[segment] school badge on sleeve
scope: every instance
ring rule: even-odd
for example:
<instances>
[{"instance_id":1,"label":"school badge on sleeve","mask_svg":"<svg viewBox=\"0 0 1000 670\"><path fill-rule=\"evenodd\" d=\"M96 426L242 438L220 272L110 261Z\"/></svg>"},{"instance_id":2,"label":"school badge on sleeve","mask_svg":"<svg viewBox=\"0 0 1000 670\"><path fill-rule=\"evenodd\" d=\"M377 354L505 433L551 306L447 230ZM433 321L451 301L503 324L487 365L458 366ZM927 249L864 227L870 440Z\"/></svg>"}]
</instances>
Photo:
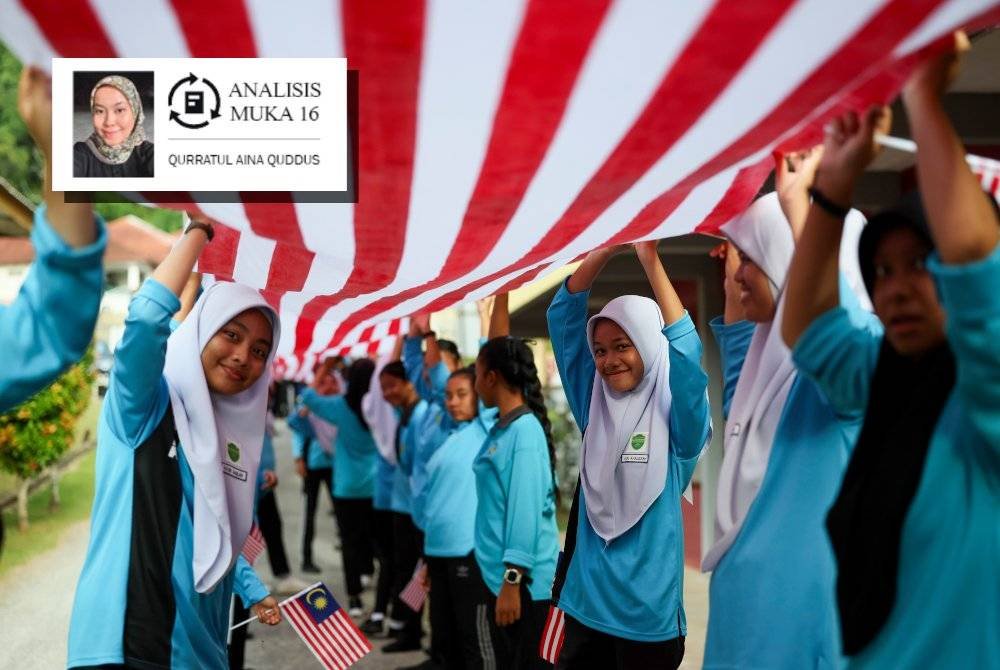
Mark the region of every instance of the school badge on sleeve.
<instances>
[{"instance_id":1,"label":"school badge on sleeve","mask_svg":"<svg viewBox=\"0 0 1000 670\"><path fill-rule=\"evenodd\" d=\"M647 463L649 456L649 436L648 432L637 432L632 434L621 457L621 463Z\"/></svg>"}]
</instances>

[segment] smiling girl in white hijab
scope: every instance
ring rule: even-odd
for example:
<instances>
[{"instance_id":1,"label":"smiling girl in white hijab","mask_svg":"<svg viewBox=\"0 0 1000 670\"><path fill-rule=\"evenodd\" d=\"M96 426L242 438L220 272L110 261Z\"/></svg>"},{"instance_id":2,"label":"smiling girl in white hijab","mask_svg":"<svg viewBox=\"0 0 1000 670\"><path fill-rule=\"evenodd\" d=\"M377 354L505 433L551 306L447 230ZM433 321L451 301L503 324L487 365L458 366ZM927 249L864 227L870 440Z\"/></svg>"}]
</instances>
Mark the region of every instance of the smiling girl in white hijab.
<instances>
[{"instance_id":1,"label":"smiling girl in white hijab","mask_svg":"<svg viewBox=\"0 0 1000 670\"><path fill-rule=\"evenodd\" d=\"M553 599L565 614L565 638L556 667L676 668L683 656L686 625L682 602L683 542L680 500L710 434L707 376L701 367L701 343L693 323L677 297L657 254L655 240L638 244L635 248L657 299L625 295L609 302L597 316L587 319L589 288L618 247L593 251L559 291L548 310L548 326L559 371L571 410L584 436L576 525L568 531L566 555L557 573Z\"/></svg>"},{"instance_id":2,"label":"smiling girl in white hijab","mask_svg":"<svg viewBox=\"0 0 1000 670\"><path fill-rule=\"evenodd\" d=\"M837 415L814 383L797 374L789 349L781 339L780 326L784 303L784 283L795 245L792 230L775 192L759 198L746 212L721 228L732 246L727 265L726 317L711 322L721 352L724 375L725 452L718 483L716 509L716 539L703 560L703 570L713 572L710 585L710 611L704 668L832 668L838 665L833 559L822 521L835 495L862 417ZM841 281L845 304L850 304L859 323L875 320L861 311L846 281ZM847 220L856 231L864 222L856 211Z\"/></svg>"},{"instance_id":3,"label":"smiling girl in white hijab","mask_svg":"<svg viewBox=\"0 0 1000 670\"><path fill-rule=\"evenodd\" d=\"M278 623L278 606L240 553L251 525L258 467L264 436L269 369L279 332L278 318L255 290L237 284L219 283L207 288L183 323L170 335L170 317L180 308L179 296L199 254L213 233L209 224L194 223L132 301L100 418L90 544L78 585L71 621L68 668L123 664L142 667L227 668L226 639L230 598L234 590L264 623Z\"/></svg>"}]
</instances>

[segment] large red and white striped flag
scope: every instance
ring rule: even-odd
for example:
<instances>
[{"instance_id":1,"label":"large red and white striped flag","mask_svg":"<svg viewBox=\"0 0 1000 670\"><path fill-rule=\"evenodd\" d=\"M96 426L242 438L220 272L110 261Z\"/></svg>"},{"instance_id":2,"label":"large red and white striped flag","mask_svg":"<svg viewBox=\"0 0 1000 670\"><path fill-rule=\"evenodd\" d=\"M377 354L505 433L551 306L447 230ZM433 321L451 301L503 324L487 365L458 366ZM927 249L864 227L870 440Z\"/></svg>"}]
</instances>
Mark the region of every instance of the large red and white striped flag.
<instances>
[{"instance_id":1,"label":"large red and white striped flag","mask_svg":"<svg viewBox=\"0 0 1000 670\"><path fill-rule=\"evenodd\" d=\"M277 354L295 364L322 352L363 341L366 329L409 313L432 311L521 285L596 247L716 228L747 206L771 170L771 151L796 149L817 143L830 116L892 98L912 66L952 30L990 25L1000 17L997 0L723 0L691 2L513 0L493 3L433 2L429 0L302 0L286 5L258 0L151 0L137 4L115 0L0 0L0 36L23 60L47 65L51 56L344 57L359 74L357 204L305 203L277 193L270 202L213 203L195 193L177 195L185 207L224 223L200 260L202 271L258 287L280 310L285 328Z\"/></svg>"},{"instance_id":2,"label":"large red and white striped flag","mask_svg":"<svg viewBox=\"0 0 1000 670\"><path fill-rule=\"evenodd\" d=\"M317 583L297 596L280 604L289 622L322 665L329 670L345 670L370 652L372 645L322 583Z\"/></svg>"}]
</instances>

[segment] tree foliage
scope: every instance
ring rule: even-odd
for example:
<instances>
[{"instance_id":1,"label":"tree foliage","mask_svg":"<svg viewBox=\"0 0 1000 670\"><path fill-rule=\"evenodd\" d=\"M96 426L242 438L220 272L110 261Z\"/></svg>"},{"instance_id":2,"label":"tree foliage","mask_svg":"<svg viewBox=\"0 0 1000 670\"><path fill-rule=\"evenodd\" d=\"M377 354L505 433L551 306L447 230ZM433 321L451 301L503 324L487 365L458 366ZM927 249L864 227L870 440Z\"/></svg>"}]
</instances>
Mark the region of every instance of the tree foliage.
<instances>
[{"instance_id":1,"label":"tree foliage","mask_svg":"<svg viewBox=\"0 0 1000 670\"><path fill-rule=\"evenodd\" d=\"M48 387L20 405L0 416L0 468L24 479L32 478L57 461L72 446L74 439L74 430L77 420L87 407L90 400L94 378L92 370L93 354L89 349L82 359Z\"/></svg>"}]
</instances>

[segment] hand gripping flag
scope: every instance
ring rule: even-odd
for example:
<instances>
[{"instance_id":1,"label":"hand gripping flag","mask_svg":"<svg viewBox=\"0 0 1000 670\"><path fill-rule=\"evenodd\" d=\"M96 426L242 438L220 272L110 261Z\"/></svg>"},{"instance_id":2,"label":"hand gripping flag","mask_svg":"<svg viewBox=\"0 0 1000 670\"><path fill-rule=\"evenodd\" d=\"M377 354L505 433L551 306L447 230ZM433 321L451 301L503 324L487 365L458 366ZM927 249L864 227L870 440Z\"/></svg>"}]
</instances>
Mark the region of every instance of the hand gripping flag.
<instances>
[{"instance_id":1,"label":"hand gripping flag","mask_svg":"<svg viewBox=\"0 0 1000 670\"><path fill-rule=\"evenodd\" d=\"M561 609L554 605L550 608L540 642L539 653L542 659L554 665L557 661L565 639L565 614Z\"/></svg>"},{"instance_id":2,"label":"hand gripping flag","mask_svg":"<svg viewBox=\"0 0 1000 670\"><path fill-rule=\"evenodd\" d=\"M418 561L411 579L400 594L400 600L415 611L419 611L423 605L426 599L427 593L423 586L423 581L420 577L425 564L422 559Z\"/></svg>"},{"instance_id":3,"label":"hand gripping flag","mask_svg":"<svg viewBox=\"0 0 1000 670\"><path fill-rule=\"evenodd\" d=\"M323 583L319 582L281 604L286 618L323 667L329 670L345 670L369 653L373 647L337 602Z\"/></svg>"},{"instance_id":4,"label":"hand gripping flag","mask_svg":"<svg viewBox=\"0 0 1000 670\"><path fill-rule=\"evenodd\" d=\"M254 522L251 527L250 532L245 542L241 552L243 556L251 566L253 565L259 556L266 548L266 544L258 525Z\"/></svg>"}]
</instances>

